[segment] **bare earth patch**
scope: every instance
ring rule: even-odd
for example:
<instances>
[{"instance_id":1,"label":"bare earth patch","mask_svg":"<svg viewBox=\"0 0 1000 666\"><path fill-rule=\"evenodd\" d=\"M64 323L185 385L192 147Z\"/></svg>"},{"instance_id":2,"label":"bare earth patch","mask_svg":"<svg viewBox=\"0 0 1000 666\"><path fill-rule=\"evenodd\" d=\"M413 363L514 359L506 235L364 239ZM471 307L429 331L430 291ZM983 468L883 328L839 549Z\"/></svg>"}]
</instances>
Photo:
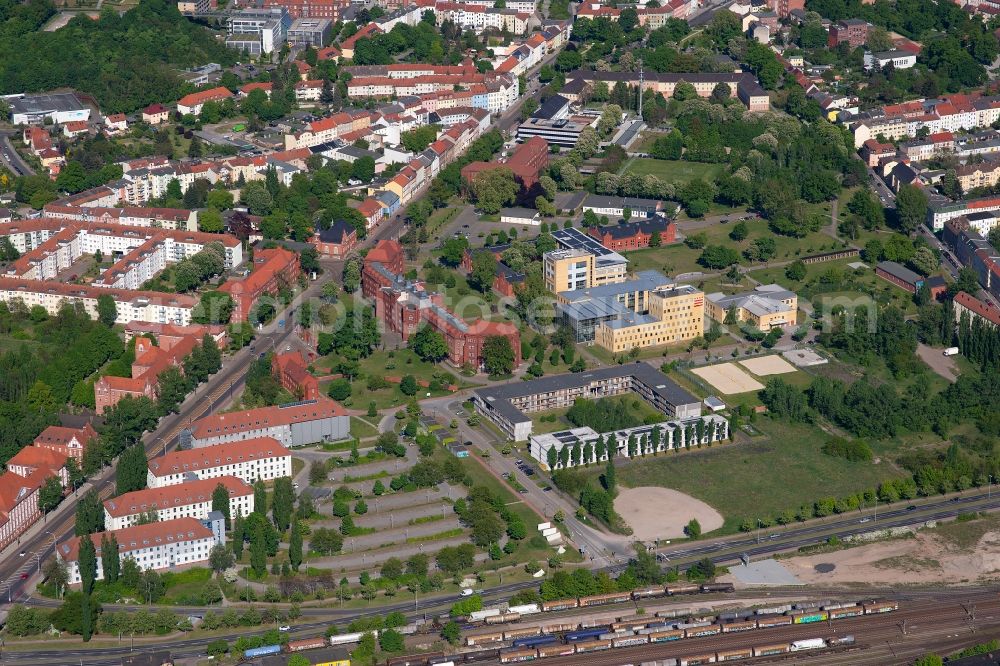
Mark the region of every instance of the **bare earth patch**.
<instances>
[{"instance_id":1,"label":"bare earth patch","mask_svg":"<svg viewBox=\"0 0 1000 666\"><path fill-rule=\"evenodd\" d=\"M970 535L950 533L955 530L976 526L977 521L966 525L954 524L946 525L939 529L918 532L913 538L904 538L850 548L845 550L782 560L782 564L801 581L808 584L825 584L858 583L880 585L943 583L970 583L982 580L996 580L1000 575L1000 531L987 531L971 542L962 538Z\"/></svg>"},{"instance_id":2,"label":"bare earth patch","mask_svg":"<svg viewBox=\"0 0 1000 666\"><path fill-rule=\"evenodd\" d=\"M668 539L684 537L684 528L691 519L697 519L704 534L722 527L724 521L722 515L709 505L688 495L672 489L657 487L638 487L621 489L615 500L615 510L632 529L634 537L642 541L652 541L656 539Z\"/></svg>"}]
</instances>

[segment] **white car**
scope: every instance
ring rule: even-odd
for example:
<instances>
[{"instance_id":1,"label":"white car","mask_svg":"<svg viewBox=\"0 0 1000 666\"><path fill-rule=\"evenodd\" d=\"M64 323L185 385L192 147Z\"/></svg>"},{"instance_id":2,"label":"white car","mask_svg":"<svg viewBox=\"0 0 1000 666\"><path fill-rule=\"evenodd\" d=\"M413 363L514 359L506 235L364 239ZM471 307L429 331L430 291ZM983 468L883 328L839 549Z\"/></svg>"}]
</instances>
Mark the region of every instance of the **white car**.
<instances>
[{"instance_id":1,"label":"white car","mask_svg":"<svg viewBox=\"0 0 1000 666\"><path fill-rule=\"evenodd\" d=\"M465 597L474 595L476 591L470 588L465 588L461 590L461 596Z\"/></svg>"},{"instance_id":2,"label":"white car","mask_svg":"<svg viewBox=\"0 0 1000 666\"><path fill-rule=\"evenodd\" d=\"M281 632L286 632L290 631L290 626L286 625L278 626L278 630Z\"/></svg>"}]
</instances>

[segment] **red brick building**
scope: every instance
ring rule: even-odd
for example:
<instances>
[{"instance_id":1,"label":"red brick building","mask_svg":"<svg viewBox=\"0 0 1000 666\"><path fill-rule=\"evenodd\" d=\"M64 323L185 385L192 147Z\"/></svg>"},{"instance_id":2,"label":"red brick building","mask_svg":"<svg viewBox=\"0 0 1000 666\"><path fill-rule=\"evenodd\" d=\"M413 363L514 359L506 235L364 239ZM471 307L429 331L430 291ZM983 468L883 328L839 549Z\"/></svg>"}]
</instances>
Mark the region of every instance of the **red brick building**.
<instances>
[{"instance_id":1,"label":"red brick building","mask_svg":"<svg viewBox=\"0 0 1000 666\"><path fill-rule=\"evenodd\" d=\"M865 21L860 19L847 19L834 23L831 27L828 38L828 46L832 49L845 42L849 44L851 49L854 49L863 46L867 40L869 24Z\"/></svg>"},{"instance_id":2,"label":"red brick building","mask_svg":"<svg viewBox=\"0 0 1000 666\"><path fill-rule=\"evenodd\" d=\"M97 438L98 434L89 423L80 428L73 428L58 426L49 426L38 435L33 442L33 446L48 449L75 459L79 462L83 459L84 452L89 443Z\"/></svg>"},{"instance_id":3,"label":"red brick building","mask_svg":"<svg viewBox=\"0 0 1000 666\"><path fill-rule=\"evenodd\" d=\"M230 279L218 290L230 295L234 304L231 322L246 321L261 297L265 295L276 296L282 288L294 284L301 273L298 254L283 248L256 250L253 262L254 266L250 275L241 279Z\"/></svg>"},{"instance_id":4,"label":"red brick building","mask_svg":"<svg viewBox=\"0 0 1000 666\"><path fill-rule=\"evenodd\" d=\"M549 161L549 150L548 143L540 137L533 137L527 141L517 146L511 156L505 161L481 162L473 162L462 168L461 175L464 181L471 183L479 173L502 167L510 168L522 189L523 193L530 193L538 181L540 172L547 168Z\"/></svg>"},{"instance_id":5,"label":"red brick building","mask_svg":"<svg viewBox=\"0 0 1000 666\"><path fill-rule=\"evenodd\" d=\"M592 227L588 229L588 234L599 241L604 247L616 251L629 250L649 247L650 240L656 232L660 234L660 243L664 245L676 242L676 226L674 222L663 217L658 216L650 219L646 219L615 225Z\"/></svg>"},{"instance_id":6,"label":"red brick building","mask_svg":"<svg viewBox=\"0 0 1000 666\"><path fill-rule=\"evenodd\" d=\"M281 7L286 8L293 19L304 18L323 18L330 19L335 22L339 20L344 11L350 7L350 0L264 0L264 8Z\"/></svg>"},{"instance_id":7,"label":"red brick building","mask_svg":"<svg viewBox=\"0 0 1000 666\"><path fill-rule=\"evenodd\" d=\"M323 256L335 259L341 259L345 257L353 250L357 243L357 232L354 226L343 220L334 221L329 229L323 230L312 237L311 242L315 245L318 252Z\"/></svg>"},{"instance_id":8,"label":"red brick building","mask_svg":"<svg viewBox=\"0 0 1000 666\"><path fill-rule=\"evenodd\" d=\"M283 387L300 400L315 400L320 398L320 392L318 379L308 372L308 362L299 351L274 354L272 361L272 373Z\"/></svg>"},{"instance_id":9,"label":"red brick building","mask_svg":"<svg viewBox=\"0 0 1000 666\"><path fill-rule=\"evenodd\" d=\"M126 396L137 397L144 396L152 400L157 398L158 375L171 366L182 367L183 360L201 340L193 336L186 336L174 342L156 346L149 337L135 337L135 360L132 365L130 377L103 376L94 384L96 412L100 414Z\"/></svg>"},{"instance_id":10,"label":"red brick building","mask_svg":"<svg viewBox=\"0 0 1000 666\"><path fill-rule=\"evenodd\" d=\"M403 276L403 251L398 242L382 240L366 257L362 273L362 292L364 297L374 303L376 316L387 329L400 335L405 341L424 324L443 335L447 345L449 361L456 366L469 365L479 369L483 364L482 350L487 338L494 336L507 336L514 351L515 367L521 362L518 330L512 323L478 320L468 323L445 308L443 295L426 291L424 283L407 281Z\"/></svg>"},{"instance_id":11,"label":"red brick building","mask_svg":"<svg viewBox=\"0 0 1000 666\"><path fill-rule=\"evenodd\" d=\"M767 4L771 10L777 13L779 17L783 19L788 17L793 10L804 10L804 0L768 0Z\"/></svg>"}]
</instances>

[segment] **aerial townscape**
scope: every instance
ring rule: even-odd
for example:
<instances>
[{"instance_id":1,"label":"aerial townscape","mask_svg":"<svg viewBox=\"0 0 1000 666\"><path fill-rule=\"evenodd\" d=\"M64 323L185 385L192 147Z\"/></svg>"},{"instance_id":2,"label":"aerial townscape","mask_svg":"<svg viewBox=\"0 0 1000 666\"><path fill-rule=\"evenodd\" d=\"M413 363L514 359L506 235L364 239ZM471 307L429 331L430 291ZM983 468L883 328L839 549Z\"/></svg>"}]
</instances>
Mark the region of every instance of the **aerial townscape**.
<instances>
[{"instance_id":1,"label":"aerial townscape","mask_svg":"<svg viewBox=\"0 0 1000 666\"><path fill-rule=\"evenodd\" d=\"M829 666L1000 666L1000 454L1000 0L0 0L0 666L447 666L541 661L545 666L689 666L727 662Z\"/></svg>"}]
</instances>

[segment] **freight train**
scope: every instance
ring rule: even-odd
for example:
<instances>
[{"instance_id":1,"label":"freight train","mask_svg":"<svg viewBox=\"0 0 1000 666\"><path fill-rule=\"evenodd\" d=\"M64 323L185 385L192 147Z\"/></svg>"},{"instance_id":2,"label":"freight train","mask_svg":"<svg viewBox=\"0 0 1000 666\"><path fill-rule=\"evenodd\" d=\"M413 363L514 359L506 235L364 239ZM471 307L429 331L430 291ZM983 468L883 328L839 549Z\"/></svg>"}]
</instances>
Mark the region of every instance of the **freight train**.
<instances>
[{"instance_id":1,"label":"freight train","mask_svg":"<svg viewBox=\"0 0 1000 666\"><path fill-rule=\"evenodd\" d=\"M891 612L900 608L897 601L865 601L858 603L825 605L811 608L786 606L705 617L678 617L675 612L665 613L673 617L623 618L601 625L563 623L471 634L466 637L466 646L483 648L453 657L455 663L497 659L504 663L512 663L559 655L574 654L747 631ZM778 653L779 645L762 645L746 657ZM735 654L713 653L713 659L724 661L744 658ZM783 651L801 651L809 643L797 642ZM833 647L835 639L813 639L822 642L822 647ZM715 662L693 660L680 663L691 664Z\"/></svg>"}]
</instances>

